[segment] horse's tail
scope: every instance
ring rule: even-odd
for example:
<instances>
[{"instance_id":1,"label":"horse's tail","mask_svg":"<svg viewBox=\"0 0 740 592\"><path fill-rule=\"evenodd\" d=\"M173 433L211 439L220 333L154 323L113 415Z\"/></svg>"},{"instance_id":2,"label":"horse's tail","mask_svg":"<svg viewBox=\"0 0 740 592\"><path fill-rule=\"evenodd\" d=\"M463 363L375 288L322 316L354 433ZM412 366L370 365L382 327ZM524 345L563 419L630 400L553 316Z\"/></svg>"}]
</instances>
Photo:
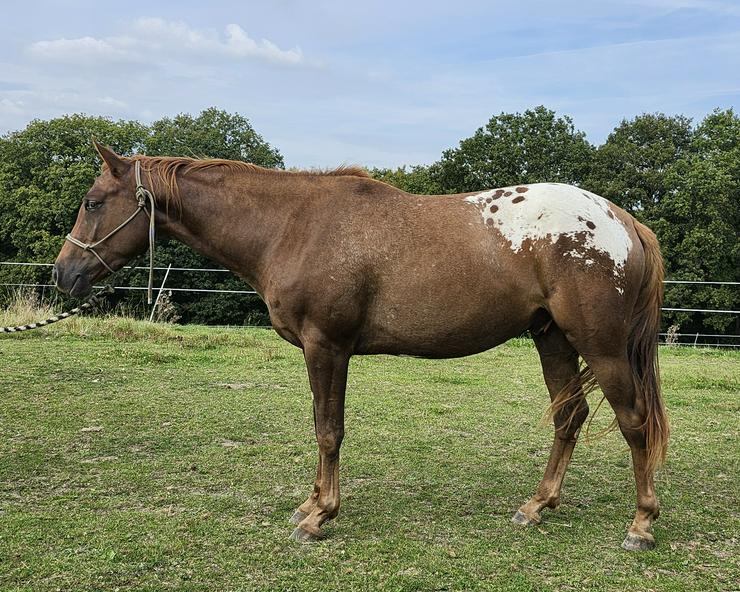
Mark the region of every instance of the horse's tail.
<instances>
[{"instance_id":1,"label":"horse's tail","mask_svg":"<svg viewBox=\"0 0 740 592\"><path fill-rule=\"evenodd\" d=\"M663 294L664 267L658 241L655 235L649 228L635 220L634 226L645 253L645 268L641 287L632 317L630 336L628 343L628 353L636 390L636 403L643 402L645 415L644 426L644 433L647 452L647 471L651 472L663 462L666 456L669 433L669 423L661 393L658 358L658 334L660 325Z\"/></svg>"}]
</instances>

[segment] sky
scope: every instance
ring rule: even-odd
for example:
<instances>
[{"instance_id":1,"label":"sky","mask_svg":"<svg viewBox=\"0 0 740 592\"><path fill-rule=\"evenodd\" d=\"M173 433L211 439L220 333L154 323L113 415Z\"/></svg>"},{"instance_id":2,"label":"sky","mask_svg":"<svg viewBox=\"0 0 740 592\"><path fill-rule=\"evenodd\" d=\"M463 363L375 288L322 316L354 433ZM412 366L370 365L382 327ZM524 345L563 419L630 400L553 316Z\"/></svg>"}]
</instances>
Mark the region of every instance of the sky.
<instances>
[{"instance_id":1,"label":"sky","mask_svg":"<svg viewBox=\"0 0 740 592\"><path fill-rule=\"evenodd\" d=\"M498 113L522 111L541 104L571 118L592 143L601 143L621 120L646 112L680 113L699 120L714 108L736 107L740 96L740 0L645 0L391 1L359 2L325 0L197 1L0 1L0 133L21 129L34 118L47 119L74 112L147 122L185 112L195 114L211 105L247 116L258 133L281 151L289 167L330 167L342 164L391 167L431 163Z\"/></svg>"}]
</instances>

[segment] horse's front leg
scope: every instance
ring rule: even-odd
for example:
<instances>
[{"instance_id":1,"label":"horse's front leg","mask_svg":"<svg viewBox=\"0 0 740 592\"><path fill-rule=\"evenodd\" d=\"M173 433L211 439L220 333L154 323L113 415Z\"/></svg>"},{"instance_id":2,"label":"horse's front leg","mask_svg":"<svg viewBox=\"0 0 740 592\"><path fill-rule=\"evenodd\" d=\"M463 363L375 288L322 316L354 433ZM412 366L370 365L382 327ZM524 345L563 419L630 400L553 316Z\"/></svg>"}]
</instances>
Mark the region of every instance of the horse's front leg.
<instances>
[{"instance_id":1,"label":"horse's front leg","mask_svg":"<svg viewBox=\"0 0 740 592\"><path fill-rule=\"evenodd\" d=\"M300 521L292 535L293 539L304 542L318 539L322 537L321 525L338 514L340 502L339 485L339 452L344 433L344 405L348 366L350 354L342 348L321 340L304 343L304 354L313 396L314 418L316 436L319 449L319 460L316 480L313 493L298 509L293 519Z\"/></svg>"}]
</instances>

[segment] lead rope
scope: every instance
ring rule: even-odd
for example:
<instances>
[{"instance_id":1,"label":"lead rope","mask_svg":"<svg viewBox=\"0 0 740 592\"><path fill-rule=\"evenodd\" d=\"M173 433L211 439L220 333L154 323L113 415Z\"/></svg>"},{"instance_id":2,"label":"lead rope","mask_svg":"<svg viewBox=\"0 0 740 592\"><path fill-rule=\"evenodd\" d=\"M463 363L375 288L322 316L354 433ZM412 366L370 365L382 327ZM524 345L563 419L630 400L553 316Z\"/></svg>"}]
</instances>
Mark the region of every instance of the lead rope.
<instances>
[{"instance_id":1,"label":"lead rope","mask_svg":"<svg viewBox=\"0 0 740 592\"><path fill-rule=\"evenodd\" d=\"M114 293L114 287L108 286L91 297L83 304L68 311L41 321L24 325L3 327L0 327L0 333L13 333L26 331L49 325L70 317L89 309L99 306L104 297Z\"/></svg>"},{"instance_id":2,"label":"lead rope","mask_svg":"<svg viewBox=\"0 0 740 592\"><path fill-rule=\"evenodd\" d=\"M155 199L152 192L145 188L141 181L141 170L140 161L136 159L135 163L136 191L135 195L141 205L148 199L150 206L149 212L144 209L149 218L149 229L148 233L149 243L149 275L147 291L147 298L148 306L152 304L153 279L154 263L155 233Z\"/></svg>"}]
</instances>

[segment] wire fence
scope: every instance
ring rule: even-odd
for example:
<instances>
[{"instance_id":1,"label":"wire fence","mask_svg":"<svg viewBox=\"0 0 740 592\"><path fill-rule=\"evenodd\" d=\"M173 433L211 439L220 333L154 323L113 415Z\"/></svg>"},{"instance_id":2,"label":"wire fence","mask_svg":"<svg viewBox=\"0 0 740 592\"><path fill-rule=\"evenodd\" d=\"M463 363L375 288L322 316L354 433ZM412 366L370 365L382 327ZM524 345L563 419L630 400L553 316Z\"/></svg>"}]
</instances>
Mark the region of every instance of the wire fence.
<instances>
[{"instance_id":1,"label":"wire fence","mask_svg":"<svg viewBox=\"0 0 740 592\"><path fill-rule=\"evenodd\" d=\"M682 333L671 332L659 334L669 345L703 347L730 348L740 348L740 335L728 334ZM231 294L256 295L256 291L250 290L191 288L170 287L166 285L170 272L222 273L231 274L230 270L219 268L198 268L174 267L170 265L166 267L154 267L154 271L166 271L162 284L157 289L158 297L164 292L212 293ZM664 307L662 311L673 312L713 314L740 315L740 311L728 309L715 309ZM664 280L665 285L731 286L740 286L740 282L724 281ZM0 283L0 287L35 288L55 288L54 284L48 283L7 282L9 283ZM35 267L52 267L53 263L15 262L0 262L0 266ZM121 285L113 287L117 290L128 291L142 291L147 290L147 286L131 286ZM137 266L127 266L123 269L134 270L149 270L149 267ZM711 339L714 343L707 343L705 339ZM104 286L93 286L98 289ZM156 301L151 313L157 305Z\"/></svg>"}]
</instances>

